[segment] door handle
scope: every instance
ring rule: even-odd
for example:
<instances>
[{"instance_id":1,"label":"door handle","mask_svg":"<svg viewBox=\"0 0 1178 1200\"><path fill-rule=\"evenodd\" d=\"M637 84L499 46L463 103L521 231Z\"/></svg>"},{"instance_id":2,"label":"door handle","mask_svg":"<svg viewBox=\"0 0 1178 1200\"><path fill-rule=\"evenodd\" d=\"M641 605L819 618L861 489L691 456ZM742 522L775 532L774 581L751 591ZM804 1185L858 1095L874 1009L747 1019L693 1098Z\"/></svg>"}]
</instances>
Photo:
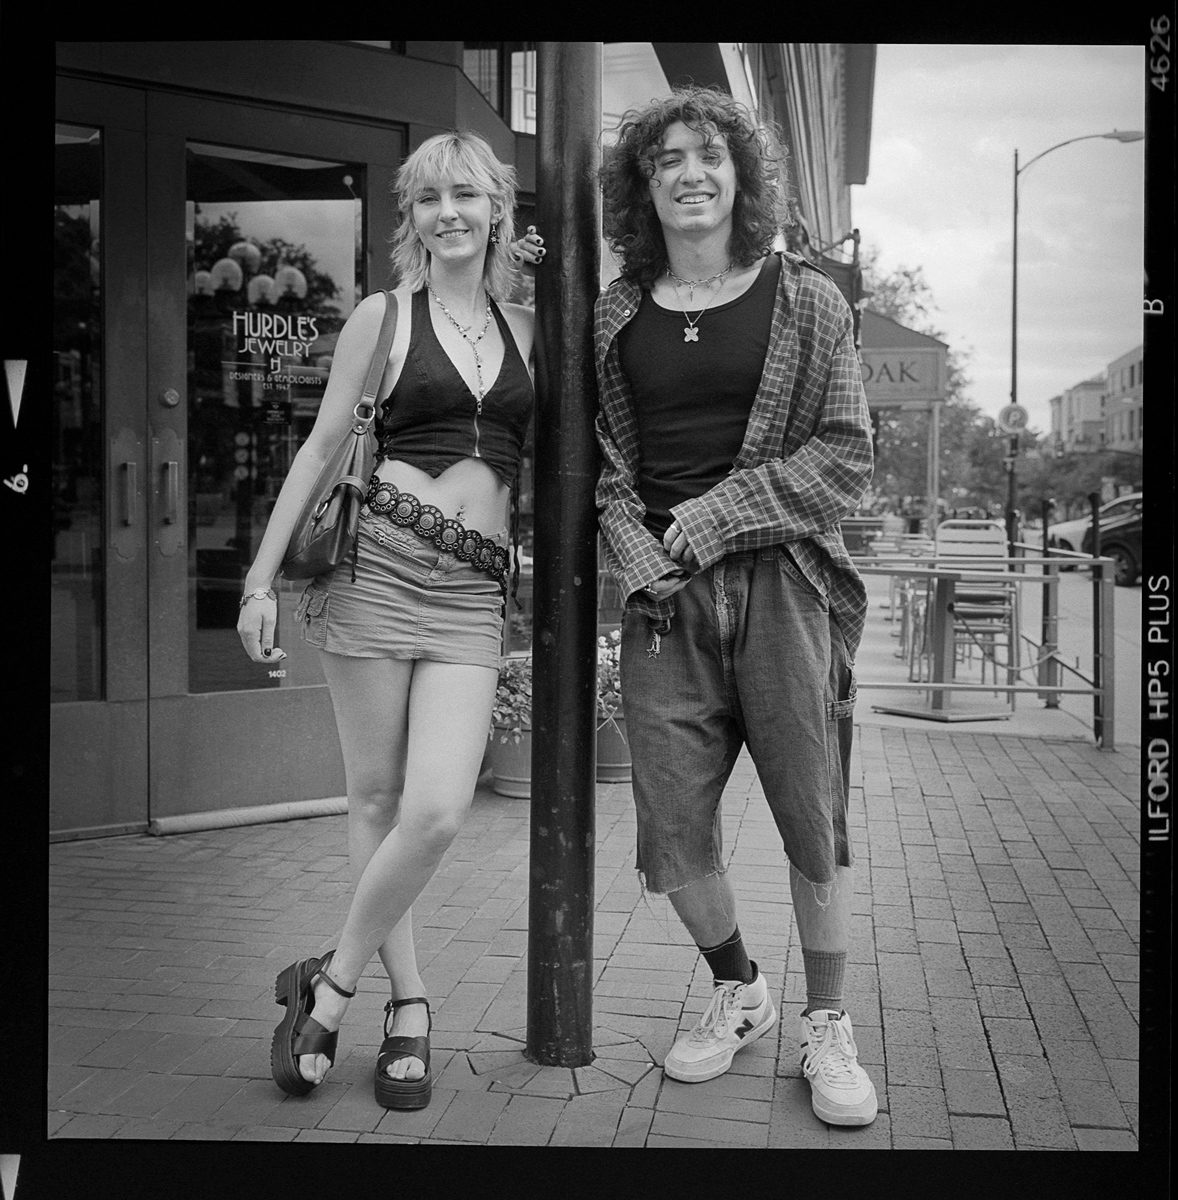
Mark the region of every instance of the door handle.
<instances>
[{"instance_id":1,"label":"door handle","mask_svg":"<svg viewBox=\"0 0 1178 1200\"><path fill-rule=\"evenodd\" d=\"M151 473L156 491L157 516L153 517L154 536L159 553L166 558L176 554L185 544L187 525L181 514L182 472L184 464L184 447L174 430L164 428L152 443Z\"/></svg>"},{"instance_id":2,"label":"door handle","mask_svg":"<svg viewBox=\"0 0 1178 1200\"><path fill-rule=\"evenodd\" d=\"M163 483L164 502L162 519L164 524L172 525L177 523L179 506L179 463L175 460L166 460L163 465L164 478Z\"/></svg>"},{"instance_id":3,"label":"door handle","mask_svg":"<svg viewBox=\"0 0 1178 1200\"><path fill-rule=\"evenodd\" d=\"M143 444L129 428L122 428L110 437L107 445L106 470L110 495L107 520L107 536L112 555L112 561L127 563L134 561L142 548L143 500L138 474L139 464L146 461Z\"/></svg>"},{"instance_id":4,"label":"door handle","mask_svg":"<svg viewBox=\"0 0 1178 1200\"><path fill-rule=\"evenodd\" d=\"M122 464L123 499L121 523L125 528L135 524L135 504L137 493L137 464L132 461L127 461Z\"/></svg>"}]
</instances>

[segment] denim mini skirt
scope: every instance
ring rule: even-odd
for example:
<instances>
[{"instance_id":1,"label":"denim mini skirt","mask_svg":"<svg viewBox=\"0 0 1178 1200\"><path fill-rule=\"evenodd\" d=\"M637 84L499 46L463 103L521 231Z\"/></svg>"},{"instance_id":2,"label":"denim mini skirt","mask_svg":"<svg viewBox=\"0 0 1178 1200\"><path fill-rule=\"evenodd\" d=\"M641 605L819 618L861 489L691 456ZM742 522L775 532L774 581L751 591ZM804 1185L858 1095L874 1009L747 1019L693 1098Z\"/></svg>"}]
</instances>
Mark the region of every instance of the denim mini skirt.
<instances>
[{"instance_id":1,"label":"denim mini skirt","mask_svg":"<svg viewBox=\"0 0 1178 1200\"><path fill-rule=\"evenodd\" d=\"M501 654L504 603L500 584L491 576L387 518L362 510L357 538L358 551L354 581L350 562L309 582L294 613L305 641L327 652L354 657L416 659L498 668Z\"/></svg>"}]
</instances>

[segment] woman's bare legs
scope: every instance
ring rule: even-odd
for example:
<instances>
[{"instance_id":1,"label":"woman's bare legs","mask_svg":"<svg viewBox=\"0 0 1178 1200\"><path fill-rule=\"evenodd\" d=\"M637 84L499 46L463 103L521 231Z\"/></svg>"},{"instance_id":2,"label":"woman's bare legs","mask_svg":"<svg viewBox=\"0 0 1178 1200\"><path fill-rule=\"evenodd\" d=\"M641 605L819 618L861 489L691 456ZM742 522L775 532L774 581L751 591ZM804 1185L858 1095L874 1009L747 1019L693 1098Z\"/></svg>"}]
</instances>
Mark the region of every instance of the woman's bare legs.
<instances>
[{"instance_id":1,"label":"woman's bare legs","mask_svg":"<svg viewBox=\"0 0 1178 1200\"><path fill-rule=\"evenodd\" d=\"M495 669L468 665L353 658L323 654L324 670L336 710L348 780L350 850L358 877L352 903L328 972L343 989L353 988L373 954L379 950L395 991L403 995L424 994L413 948L410 906L432 876L466 816L484 753L496 680ZM348 1002L318 980L312 1017L327 1029L338 1028ZM426 1033L427 1016L423 1005L396 1010L392 1032L410 1035ZM329 1065L323 1055L301 1056L299 1069L306 1079L320 1083ZM389 1070L394 1078L421 1078L424 1068L417 1059L402 1059Z\"/></svg>"},{"instance_id":2,"label":"woman's bare legs","mask_svg":"<svg viewBox=\"0 0 1178 1200\"><path fill-rule=\"evenodd\" d=\"M392 679L384 680L385 671L360 671L360 686L344 684L333 692L343 698L355 696L367 683L376 682L383 693L357 702L362 706L384 703L388 725L382 758L379 745L358 736L353 713L336 711L348 788L348 842L353 888L357 887L370 858L396 824L404 786L408 738L408 698L414 663L392 660ZM416 964L411 907L377 950L390 982L392 999L424 994L424 986ZM415 1006L394 1011L390 1033L412 1036L427 1031L427 1016ZM388 1071L393 1078L420 1079L424 1074L424 1064L414 1058L396 1059ZM391 701L385 683L391 684L396 699ZM333 663L326 662L325 671L332 671ZM323 655L338 660L339 656Z\"/></svg>"}]
</instances>

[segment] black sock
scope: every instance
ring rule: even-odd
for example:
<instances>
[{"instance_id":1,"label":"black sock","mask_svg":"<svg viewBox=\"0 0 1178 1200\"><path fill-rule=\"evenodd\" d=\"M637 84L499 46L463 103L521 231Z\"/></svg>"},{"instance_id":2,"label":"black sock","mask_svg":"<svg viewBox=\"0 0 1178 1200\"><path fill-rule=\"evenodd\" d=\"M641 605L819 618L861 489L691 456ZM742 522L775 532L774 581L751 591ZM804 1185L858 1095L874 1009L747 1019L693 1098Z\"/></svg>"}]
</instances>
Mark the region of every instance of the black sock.
<instances>
[{"instance_id":1,"label":"black sock","mask_svg":"<svg viewBox=\"0 0 1178 1200\"><path fill-rule=\"evenodd\" d=\"M749 959L744 946L738 926L729 938L717 946L709 948L699 947L716 980L737 981L747 984L753 982L756 977L756 967Z\"/></svg>"}]
</instances>

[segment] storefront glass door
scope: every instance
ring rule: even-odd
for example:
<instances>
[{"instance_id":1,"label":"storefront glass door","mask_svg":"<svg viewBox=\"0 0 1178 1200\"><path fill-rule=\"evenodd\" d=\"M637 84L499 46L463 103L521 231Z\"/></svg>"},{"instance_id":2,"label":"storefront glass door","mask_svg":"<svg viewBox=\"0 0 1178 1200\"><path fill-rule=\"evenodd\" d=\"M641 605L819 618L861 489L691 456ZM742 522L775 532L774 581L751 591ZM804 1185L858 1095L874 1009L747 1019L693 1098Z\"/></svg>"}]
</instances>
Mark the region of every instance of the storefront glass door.
<instances>
[{"instance_id":1,"label":"storefront glass door","mask_svg":"<svg viewBox=\"0 0 1178 1200\"><path fill-rule=\"evenodd\" d=\"M50 691L53 703L92 701L102 698L104 686L103 654L104 590L106 541L104 533L105 476L102 449L102 352L99 315L102 301L100 242L102 144L98 128L62 124L56 128L56 181L54 213L54 282L52 452L51 628Z\"/></svg>"},{"instance_id":2,"label":"storefront glass door","mask_svg":"<svg viewBox=\"0 0 1178 1200\"><path fill-rule=\"evenodd\" d=\"M270 511L295 454L312 427L328 376L336 336L357 301L362 273L362 205L354 190L363 172L359 165L303 159L193 142L187 152L186 242L188 255L187 299L188 513L189 523L188 692L204 693L322 682L317 657L288 635L291 623L283 620L280 641L290 656L282 666L263 672L244 655L235 629L244 575L256 553ZM282 583L281 613L288 617L299 589Z\"/></svg>"},{"instance_id":3,"label":"storefront glass door","mask_svg":"<svg viewBox=\"0 0 1178 1200\"><path fill-rule=\"evenodd\" d=\"M245 656L235 630L241 585L294 454L314 423L339 330L367 287L389 285L385 254L391 213L372 216L371 194L384 206L403 143L397 132L210 100L60 79L56 136L52 605L51 646L51 830L58 837L125 832L196 813L337 795L344 789L333 715L316 657L296 636L291 617L301 587L281 582L278 641L291 655L278 667L259 666Z\"/></svg>"}]
</instances>

